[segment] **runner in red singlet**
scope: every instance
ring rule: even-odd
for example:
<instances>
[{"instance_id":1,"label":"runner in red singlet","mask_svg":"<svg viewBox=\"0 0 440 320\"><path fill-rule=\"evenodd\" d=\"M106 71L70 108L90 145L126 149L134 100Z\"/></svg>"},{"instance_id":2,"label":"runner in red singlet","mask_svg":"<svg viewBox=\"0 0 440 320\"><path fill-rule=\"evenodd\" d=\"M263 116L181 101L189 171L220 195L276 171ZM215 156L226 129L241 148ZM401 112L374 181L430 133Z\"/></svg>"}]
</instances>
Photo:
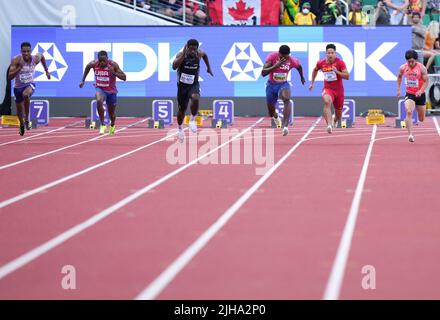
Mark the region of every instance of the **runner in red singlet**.
<instances>
[{"instance_id":1,"label":"runner in red singlet","mask_svg":"<svg viewBox=\"0 0 440 320\"><path fill-rule=\"evenodd\" d=\"M406 91L405 99L406 119L406 124L409 135L408 140L413 143L415 139L412 133L412 115L415 108L417 109L419 121L423 122L425 117L426 109L426 104L425 90L428 84L427 68L417 61L418 57L416 50L408 50L405 54L405 59L408 61L400 67L397 79L397 96L401 97L401 91L400 89L403 75L405 77Z\"/></svg>"},{"instance_id":2,"label":"runner in red singlet","mask_svg":"<svg viewBox=\"0 0 440 320\"><path fill-rule=\"evenodd\" d=\"M107 105L107 109L111 123L110 122L109 134L111 135L115 133L115 123L116 117L115 112L117 101L116 77L122 80L126 81L126 74L122 71L117 63L108 59L107 51L100 51L98 54L98 59L90 62L85 68L82 80L79 86L82 88L89 72L93 67L95 76L95 81L97 108L101 124L99 133L104 135L106 128L104 121L104 113L103 102L106 101Z\"/></svg>"},{"instance_id":3,"label":"runner in red singlet","mask_svg":"<svg viewBox=\"0 0 440 320\"><path fill-rule=\"evenodd\" d=\"M323 112L323 116L327 124L327 132L331 133L332 129L341 118L344 102L344 88L342 79L349 80L349 75L345 63L340 59L336 57L336 47L333 43L326 46L326 58L318 61L312 73L312 78L309 90L313 90L314 82L319 70L323 71L324 77L324 87L322 93L324 103ZM335 117L332 125L332 113L331 108L332 102L335 110Z\"/></svg>"}]
</instances>

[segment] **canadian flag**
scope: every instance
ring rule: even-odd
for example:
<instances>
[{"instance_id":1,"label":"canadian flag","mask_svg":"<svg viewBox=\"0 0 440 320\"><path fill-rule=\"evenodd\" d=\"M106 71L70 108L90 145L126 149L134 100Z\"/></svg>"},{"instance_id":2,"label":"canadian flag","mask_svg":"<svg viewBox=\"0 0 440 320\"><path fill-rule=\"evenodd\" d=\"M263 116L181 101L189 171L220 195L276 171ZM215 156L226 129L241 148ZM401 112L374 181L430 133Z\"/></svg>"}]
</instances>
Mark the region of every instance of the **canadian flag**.
<instances>
[{"instance_id":1,"label":"canadian flag","mask_svg":"<svg viewBox=\"0 0 440 320\"><path fill-rule=\"evenodd\" d=\"M209 14L214 25L278 25L279 21L280 1L272 0L212 0L208 2L209 10Z\"/></svg>"}]
</instances>

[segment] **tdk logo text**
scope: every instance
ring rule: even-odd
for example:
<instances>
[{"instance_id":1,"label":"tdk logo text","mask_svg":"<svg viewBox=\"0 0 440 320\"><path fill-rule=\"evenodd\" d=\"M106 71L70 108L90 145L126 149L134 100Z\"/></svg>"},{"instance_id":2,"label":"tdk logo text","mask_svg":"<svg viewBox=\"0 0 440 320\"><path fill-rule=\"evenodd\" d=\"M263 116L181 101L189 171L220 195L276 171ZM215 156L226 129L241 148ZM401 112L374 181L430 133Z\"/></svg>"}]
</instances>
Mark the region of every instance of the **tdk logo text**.
<instances>
[{"instance_id":1,"label":"tdk logo text","mask_svg":"<svg viewBox=\"0 0 440 320\"><path fill-rule=\"evenodd\" d=\"M143 43L66 43L66 52L75 52L82 54L83 68L96 57L96 53L102 50L109 52L111 58L119 64L126 72L128 81L144 81L156 75L159 82L169 82L172 70L171 65L176 55L171 55L170 42L160 42L153 47ZM235 43L225 52L221 68L227 81L257 81L264 63L261 57L266 56L269 52L278 51L280 45L285 44L289 45L293 56L297 53L307 53L308 57L307 61L301 61L304 67L307 63L309 80L317 61L324 56L326 42L262 42L260 56L256 51L255 46L250 43ZM396 76L381 61L399 42L383 42L373 50L369 48L371 52L367 57L366 42L354 42L352 52L345 44L334 42L338 52L346 64L348 71L352 74L351 78L355 81L366 81L367 65L382 79L386 81L396 81ZM128 54L134 54L138 57L134 66L127 56L124 62L124 56ZM93 81L93 74L89 74L87 81ZM220 68L210 60L214 70ZM322 74L318 74L317 80L323 80ZM207 52L210 57L215 53Z\"/></svg>"}]
</instances>

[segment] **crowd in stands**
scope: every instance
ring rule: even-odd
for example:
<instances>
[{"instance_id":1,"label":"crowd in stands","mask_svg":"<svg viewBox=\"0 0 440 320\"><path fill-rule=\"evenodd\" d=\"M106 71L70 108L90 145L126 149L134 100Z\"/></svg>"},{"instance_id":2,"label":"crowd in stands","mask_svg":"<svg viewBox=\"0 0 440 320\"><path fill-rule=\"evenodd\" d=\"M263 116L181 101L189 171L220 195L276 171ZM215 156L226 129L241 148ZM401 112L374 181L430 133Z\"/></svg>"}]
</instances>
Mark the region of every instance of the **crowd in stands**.
<instances>
[{"instance_id":1,"label":"crowd in stands","mask_svg":"<svg viewBox=\"0 0 440 320\"><path fill-rule=\"evenodd\" d=\"M430 73L440 73L440 57L439 30L440 0L280 0L279 25L412 25L412 47L419 52L420 59L426 66ZM176 19L192 25L212 25L209 15L209 7L206 2L222 1L220 0L186 0L184 9L183 0L117 0L130 5L134 5L147 11L154 12L170 18Z\"/></svg>"}]
</instances>

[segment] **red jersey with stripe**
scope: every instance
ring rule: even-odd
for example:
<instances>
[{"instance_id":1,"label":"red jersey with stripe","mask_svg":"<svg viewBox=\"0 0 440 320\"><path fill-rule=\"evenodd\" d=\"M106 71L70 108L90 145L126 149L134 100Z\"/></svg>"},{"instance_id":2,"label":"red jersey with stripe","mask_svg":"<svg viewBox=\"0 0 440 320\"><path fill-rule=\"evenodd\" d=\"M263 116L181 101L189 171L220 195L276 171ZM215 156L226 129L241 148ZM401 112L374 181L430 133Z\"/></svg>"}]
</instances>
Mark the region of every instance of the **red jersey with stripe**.
<instances>
[{"instance_id":1,"label":"red jersey with stripe","mask_svg":"<svg viewBox=\"0 0 440 320\"><path fill-rule=\"evenodd\" d=\"M405 77L406 91L407 93L415 95L417 91L419 91L422 87L424 83L423 79L422 78L422 64L418 62L415 63L417 64L413 67L415 68L410 68L407 63L404 65L404 69L403 76Z\"/></svg>"},{"instance_id":2,"label":"red jersey with stripe","mask_svg":"<svg viewBox=\"0 0 440 320\"><path fill-rule=\"evenodd\" d=\"M345 63L340 59L336 57L333 63L327 62L326 59L319 60L316 65L317 69L322 71L324 76L324 89L329 89L337 91L344 89L343 84L342 77L337 74L332 69L333 66L335 66L337 70L341 72L343 70L347 69Z\"/></svg>"},{"instance_id":3,"label":"red jersey with stripe","mask_svg":"<svg viewBox=\"0 0 440 320\"><path fill-rule=\"evenodd\" d=\"M95 77L95 86L100 88L105 91L111 93L117 93L116 82L116 77L111 71L110 73L109 67L112 66L112 60L108 60L108 64L104 67L100 66L99 60L95 60L94 66L93 66Z\"/></svg>"}]
</instances>

